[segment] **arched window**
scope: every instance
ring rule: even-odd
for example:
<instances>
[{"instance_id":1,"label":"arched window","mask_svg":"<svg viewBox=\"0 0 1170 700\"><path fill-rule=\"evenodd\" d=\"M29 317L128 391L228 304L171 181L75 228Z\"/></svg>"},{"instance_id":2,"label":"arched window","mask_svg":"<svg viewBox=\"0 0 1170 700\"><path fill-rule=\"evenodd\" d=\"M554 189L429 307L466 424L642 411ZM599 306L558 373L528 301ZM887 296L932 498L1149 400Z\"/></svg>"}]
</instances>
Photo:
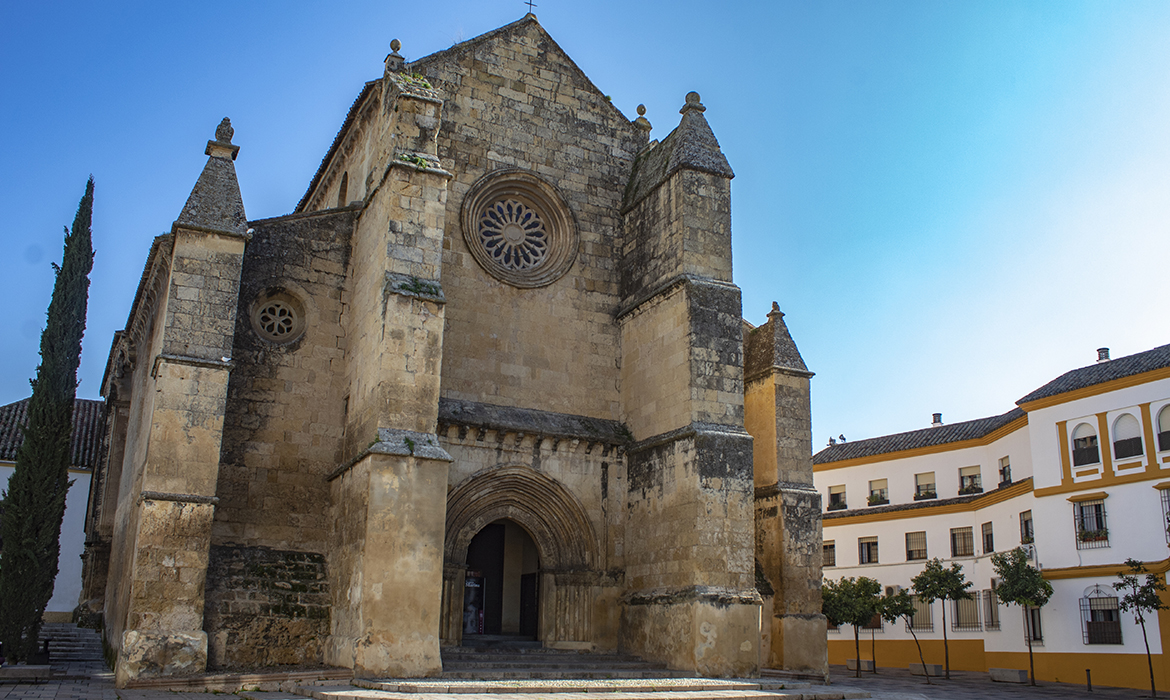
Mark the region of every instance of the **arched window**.
<instances>
[{"instance_id":1,"label":"arched window","mask_svg":"<svg viewBox=\"0 0 1170 700\"><path fill-rule=\"evenodd\" d=\"M1123 644L1117 593L1108 585L1095 585L1086 589L1080 602L1083 638L1083 644Z\"/></svg>"},{"instance_id":2,"label":"arched window","mask_svg":"<svg viewBox=\"0 0 1170 700\"><path fill-rule=\"evenodd\" d=\"M1119 459L1138 456L1142 455L1141 427L1138 421L1132 414L1127 413L1122 415L1113 423L1113 440L1114 456Z\"/></svg>"},{"instance_id":3,"label":"arched window","mask_svg":"<svg viewBox=\"0 0 1170 700\"><path fill-rule=\"evenodd\" d=\"M348 173L346 172L342 175L339 187L336 207L342 207L348 204L347 198L348 194L347 192L348 186Z\"/></svg>"},{"instance_id":4,"label":"arched window","mask_svg":"<svg viewBox=\"0 0 1170 700\"><path fill-rule=\"evenodd\" d=\"M1159 429L1158 440L1159 450L1170 450L1170 404L1161 409L1158 418L1158 431Z\"/></svg>"},{"instance_id":5,"label":"arched window","mask_svg":"<svg viewBox=\"0 0 1170 700\"><path fill-rule=\"evenodd\" d=\"M1095 429L1089 423L1081 423L1074 428L1073 435L1073 466L1080 466L1100 463L1098 443L1098 437Z\"/></svg>"}]
</instances>

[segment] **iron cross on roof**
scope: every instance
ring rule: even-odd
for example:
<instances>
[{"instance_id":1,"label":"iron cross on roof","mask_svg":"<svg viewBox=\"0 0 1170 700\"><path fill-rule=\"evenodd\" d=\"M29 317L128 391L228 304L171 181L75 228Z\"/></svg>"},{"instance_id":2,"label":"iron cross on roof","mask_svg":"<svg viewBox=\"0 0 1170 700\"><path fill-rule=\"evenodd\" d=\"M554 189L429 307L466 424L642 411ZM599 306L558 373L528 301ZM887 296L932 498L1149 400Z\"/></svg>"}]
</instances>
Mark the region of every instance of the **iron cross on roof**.
<instances>
[{"instance_id":1,"label":"iron cross on roof","mask_svg":"<svg viewBox=\"0 0 1170 700\"><path fill-rule=\"evenodd\" d=\"M531 15L533 7L538 6L531 0L526 0L525 4L528 5L528 11Z\"/></svg>"}]
</instances>

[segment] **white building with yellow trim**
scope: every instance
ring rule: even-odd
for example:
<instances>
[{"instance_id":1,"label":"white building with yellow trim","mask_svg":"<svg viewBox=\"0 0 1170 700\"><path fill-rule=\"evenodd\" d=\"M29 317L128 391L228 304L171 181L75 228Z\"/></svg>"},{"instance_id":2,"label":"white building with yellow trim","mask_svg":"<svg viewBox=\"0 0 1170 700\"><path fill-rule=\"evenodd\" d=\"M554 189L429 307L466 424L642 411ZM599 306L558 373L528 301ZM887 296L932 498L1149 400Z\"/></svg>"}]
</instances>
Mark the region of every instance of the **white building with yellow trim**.
<instances>
[{"instance_id":1,"label":"white building with yellow trim","mask_svg":"<svg viewBox=\"0 0 1170 700\"><path fill-rule=\"evenodd\" d=\"M1142 632L1130 614L1119 614L1114 584L1126 558L1139 559L1161 574L1170 567L1170 345L1111 361L1105 349L1096 364L1070 371L1019 400L1016 408L998 416L944 426L937 414L931 428L852 442L833 443L814 456L814 483L823 498L824 575L829 579L865 575L888 587L907 587L929 557L960 563L976 594L970 602L948 603L945 613L952 669L1028 668L1024 611L998 603L990 554L1024 545L1055 590L1049 605L1030 613L1037 679L1081 683L1090 670L1094 684L1145 687L1148 676ZM876 653L877 666L905 666L919 661L911 634L903 623L862 631L862 659ZM928 663L943 663L943 604L937 601L916 615L916 630ZM1163 611L1148 629L1158 687L1170 687L1170 666L1162 650L1170 645L1170 615ZM851 627L829 632L829 663L842 664L855 656Z\"/></svg>"}]
</instances>

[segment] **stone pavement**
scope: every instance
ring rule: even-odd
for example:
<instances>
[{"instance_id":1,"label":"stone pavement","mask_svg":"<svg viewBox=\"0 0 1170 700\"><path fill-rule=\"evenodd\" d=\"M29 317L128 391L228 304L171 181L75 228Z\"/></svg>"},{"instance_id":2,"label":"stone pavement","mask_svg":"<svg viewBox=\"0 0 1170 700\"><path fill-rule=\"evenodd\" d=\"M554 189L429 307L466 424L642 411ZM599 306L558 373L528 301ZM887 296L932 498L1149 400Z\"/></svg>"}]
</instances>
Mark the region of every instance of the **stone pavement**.
<instances>
[{"instance_id":1,"label":"stone pavement","mask_svg":"<svg viewBox=\"0 0 1170 700\"><path fill-rule=\"evenodd\" d=\"M1005 698L1020 700L1128 700L1148 696L1148 691L1097 687L1091 693L1082 685L1043 683L1036 687L991 682L985 673L953 672L951 681L933 679L934 685L926 685L922 678L910 676L906 670L882 668L878 674L864 673L857 679L841 665L830 668L833 684L764 693L726 690L703 693L704 697L745 698L766 694L771 697L810 698L857 698L867 694L875 700L998 700ZM77 662L55 672L61 678L66 670L73 679L57 679L41 683L0 683L0 700L206 700L213 695L205 692L177 692L156 689L114 690L111 672L96 662ZM490 693L463 693L448 695L426 692L420 687L408 693L385 693L346 686L319 686L314 696L322 698L398 697L411 700L537 700L554 697L558 700L587 700L595 697L605 682L591 682L590 693L517 693L516 682L500 681ZM235 696L252 700L303 700L303 696L281 692L240 692ZM655 700L682 700L695 695L667 690L652 693ZM609 700L625 700L627 693L608 688L605 697ZM84 673L92 677L79 678Z\"/></svg>"},{"instance_id":2,"label":"stone pavement","mask_svg":"<svg viewBox=\"0 0 1170 700\"><path fill-rule=\"evenodd\" d=\"M854 677L855 672L847 670L844 666L830 666L832 688L866 691L875 700L999 700L1003 698L1018 700L1130 700L1149 696L1149 689L1141 690L1095 686L1090 694L1084 685L1041 682L1035 688L1025 684L993 683L986 673L952 671L950 681L932 678L932 685L926 685L924 678L910 675L907 669L879 668L878 674L863 672L860 681ZM1159 697L1163 696L1164 689L1159 688Z\"/></svg>"}]
</instances>

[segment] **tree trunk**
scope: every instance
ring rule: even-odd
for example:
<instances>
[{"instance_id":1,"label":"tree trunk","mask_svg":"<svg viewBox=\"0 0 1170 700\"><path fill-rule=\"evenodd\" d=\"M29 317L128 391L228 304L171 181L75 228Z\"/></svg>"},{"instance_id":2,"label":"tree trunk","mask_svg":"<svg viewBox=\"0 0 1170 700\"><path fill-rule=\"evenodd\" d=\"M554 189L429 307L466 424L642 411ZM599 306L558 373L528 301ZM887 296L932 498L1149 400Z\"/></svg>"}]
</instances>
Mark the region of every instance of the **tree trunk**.
<instances>
[{"instance_id":1,"label":"tree trunk","mask_svg":"<svg viewBox=\"0 0 1170 700\"><path fill-rule=\"evenodd\" d=\"M920 662L922 663L924 673L926 676L926 683L931 684L929 673L929 669L926 666L919 641L913 628L912 622L910 625L910 630L916 644L920 658Z\"/></svg>"},{"instance_id":2,"label":"tree trunk","mask_svg":"<svg viewBox=\"0 0 1170 700\"><path fill-rule=\"evenodd\" d=\"M1036 686L1034 666L1033 649L1032 641L1033 637L1031 630L1031 621L1030 608L1024 607L1025 625L1025 630L1029 656L1030 674L1030 685Z\"/></svg>"},{"instance_id":3,"label":"tree trunk","mask_svg":"<svg viewBox=\"0 0 1170 700\"><path fill-rule=\"evenodd\" d=\"M946 616L946 600L945 597L942 601L942 621L944 640L945 679L950 680L949 671L950 673L949 662L949 649L947 633Z\"/></svg>"},{"instance_id":4,"label":"tree trunk","mask_svg":"<svg viewBox=\"0 0 1170 700\"><path fill-rule=\"evenodd\" d=\"M860 679L861 677L861 664L859 640L859 625L853 625L855 634L856 671L856 677Z\"/></svg>"},{"instance_id":5,"label":"tree trunk","mask_svg":"<svg viewBox=\"0 0 1170 700\"><path fill-rule=\"evenodd\" d=\"M1149 668L1151 687L1151 697L1156 698L1155 678L1152 663L1152 658L1150 653L1144 620L1144 616L1140 616L1138 619L1143 631L1143 640L1145 644L1146 651Z\"/></svg>"},{"instance_id":6,"label":"tree trunk","mask_svg":"<svg viewBox=\"0 0 1170 700\"><path fill-rule=\"evenodd\" d=\"M874 667L873 673L877 674L876 651L875 630L871 628L871 657L873 661Z\"/></svg>"}]
</instances>

